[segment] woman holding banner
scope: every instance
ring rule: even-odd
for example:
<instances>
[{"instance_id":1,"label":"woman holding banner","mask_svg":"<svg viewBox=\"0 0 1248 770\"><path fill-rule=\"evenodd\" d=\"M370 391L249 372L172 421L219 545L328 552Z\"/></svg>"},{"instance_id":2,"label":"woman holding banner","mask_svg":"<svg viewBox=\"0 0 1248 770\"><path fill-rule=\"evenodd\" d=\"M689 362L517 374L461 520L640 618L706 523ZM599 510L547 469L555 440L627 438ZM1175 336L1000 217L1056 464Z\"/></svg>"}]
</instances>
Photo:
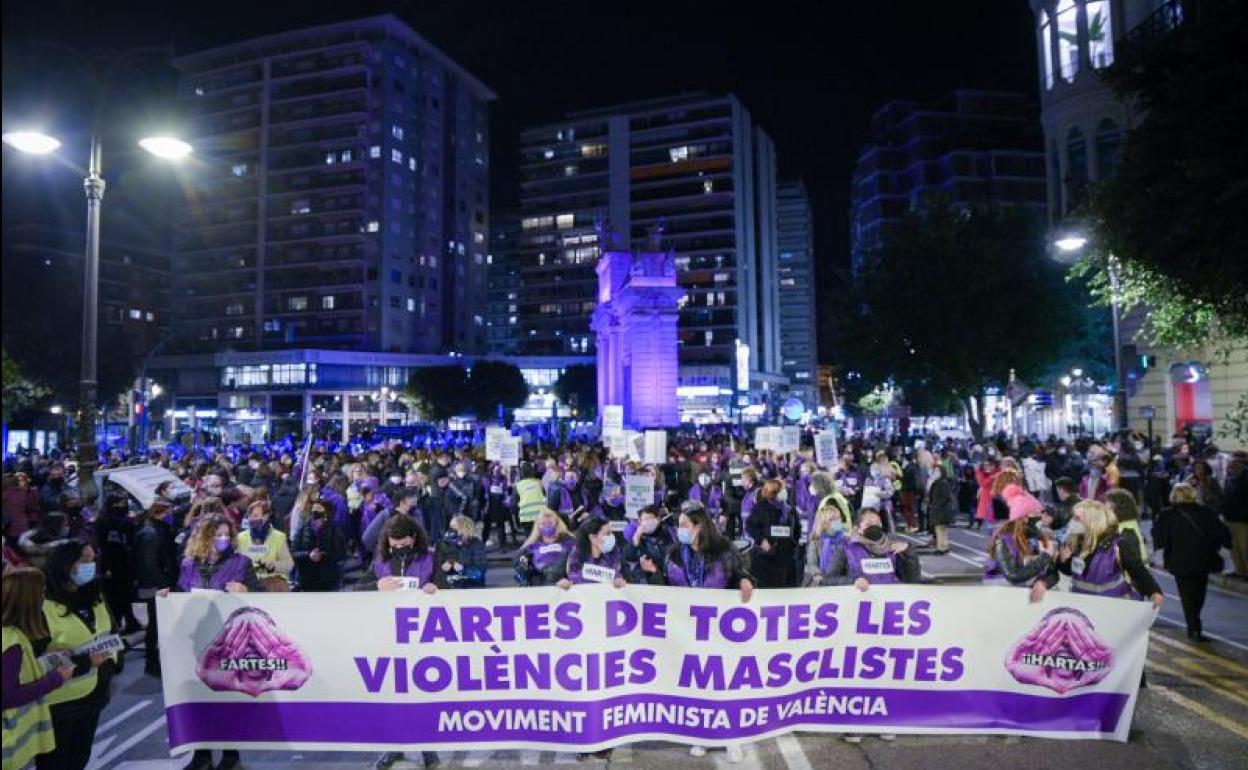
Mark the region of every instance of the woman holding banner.
<instances>
[{"instance_id":1,"label":"woman holding banner","mask_svg":"<svg viewBox=\"0 0 1248 770\"><path fill-rule=\"evenodd\" d=\"M568 590L573 584L595 583L611 583L619 589L627 583L623 575L621 554L623 549L616 546L618 539L609 522L592 515L577 529L574 546L568 554L566 565L566 576L557 582L558 587Z\"/></svg>"},{"instance_id":2,"label":"woman holding banner","mask_svg":"<svg viewBox=\"0 0 1248 770\"><path fill-rule=\"evenodd\" d=\"M464 515L457 515L451 519L447 530L435 549L435 568L433 582L440 588L470 588L485 587L487 568L486 548L483 540L475 535L475 525L472 519Z\"/></svg>"},{"instance_id":3,"label":"woman holding banner","mask_svg":"<svg viewBox=\"0 0 1248 770\"><path fill-rule=\"evenodd\" d=\"M695 588L739 590L743 604L750 600L755 586L753 576L747 571L733 545L719 530L703 506L697 503L687 502L680 513L676 544L669 550L665 561L664 570L667 585ZM741 744L732 744L727 747L729 762L739 762L745 757ZM691 755L699 757L706 755L706 747L694 746L690 750Z\"/></svg>"},{"instance_id":4,"label":"woman holding banner","mask_svg":"<svg viewBox=\"0 0 1248 770\"><path fill-rule=\"evenodd\" d=\"M647 506L639 512L637 525L625 533L626 544L623 554L625 577L630 583L660 585L664 584L663 569L665 555L674 543L673 529L663 523L664 511L656 506Z\"/></svg>"},{"instance_id":5,"label":"woman holding banner","mask_svg":"<svg viewBox=\"0 0 1248 770\"><path fill-rule=\"evenodd\" d=\"M848 540L847 533L852 525L846 523L847 517L837 505L825 502L816 513L807 548L807 559L805 585L811 587L834 585L847 584L845 546ZM826 476L830 485L831 478L830 474L815 474L816 478L821 475Z\"/></svg>"},{"instance_id":6,"label":"woman holding banner","mask_svg":"<svg viewBox=\"0 0 1248 770\"><path fill-rule=\"evenodd\" d=\"M1072 576L1072 592L1110 597L1138 599L1146 595L1158 609L1164 601L1164 594L1144 562L1138 543L1134 537L1122 535L1112 511L1106 504L1093 501L1084 501L1075 506L1069 532L1073 533L1071 540L1061 551L1058 566L1061 572Z\"/></svg>"},{"instance_id":7,"label":"woman holding banner","mask_svg":"<svg viewBox=\"0 0 1248 770\"><path fill-rule=\"evenodd\" d=\"M987 550L989 559L985 566L983 585L993 585L1029 587L1031 602L1039 602L1048 589L1057 586L1058 577L1055 559L1057 553L1055 544L1041 533L1038 524L1043 508L1039 501L1014 483L1002 490L1009 512L1009 520L991 533Z\"/></svg>"},{"instance_id":8,"label":"woman holding banner","mask_svg":"<svg viewBox=\"0 0 1248 770\"><path fill-rule=\"evenodd\" d=\"M573 540L560 516L552 509L545 509L536 517L531 534L517 554L515 561L515 583L521 587L555 585L566 576L568 556L573 546Z\"/></svg>"}]
</instances>

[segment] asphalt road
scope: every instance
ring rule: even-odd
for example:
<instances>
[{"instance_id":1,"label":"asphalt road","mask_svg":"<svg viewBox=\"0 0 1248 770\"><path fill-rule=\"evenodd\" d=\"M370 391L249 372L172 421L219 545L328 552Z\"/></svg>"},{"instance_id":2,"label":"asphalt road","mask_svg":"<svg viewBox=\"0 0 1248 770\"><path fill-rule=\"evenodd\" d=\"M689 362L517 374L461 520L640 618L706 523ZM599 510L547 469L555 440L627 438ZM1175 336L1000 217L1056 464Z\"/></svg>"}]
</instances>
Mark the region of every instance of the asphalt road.
<instances>
[{"instance_id":1,"label":"asphalt road","mask_svg":"<svg viewBox=\"0 0 1248 770\"><path fill-rule=\"evenodd\" d=\"M721 750L696 759L684 748L670 744L644 743L616 750L609 759L579 758L573 753L504 751L442 752L443 767L496 768L577 764L674 770L729 767L776 770L812 770L816 768L888 768L894 770L940 767L1029 769L1055 767L1137 770L1169 768L1248 769L1248 595L1211 588L1205 615L1206 632L1216 640L1210 645L1191 645L1184 636L1177 596L1169 597L1151 634L1147 668L1149 686L1140 692L1129 742L1069 741L987 736L900 736L892 744L870 736L859 744L850 744L833 735L798 734L749 744L744 762L732 766ZM132 653L126 669L115 681L115 697L102 718L94 747L91 770L175 770L184 766L188 757L169 758L159 680L143 676L141 653ZM242 761L247 768L370 768L377 755L357 753L244 752ZM975 573L982 562L985 541L980 533L954 530L954 555L924 558L924 570L930 574L958 578ZM490 570L490 585L510 585L510 571L501 565ZM394 766L400 770L421 767L419 756ZM1174 582L1159 572L1166 594L1174 594Z\"/></svg>"}]
</instances>

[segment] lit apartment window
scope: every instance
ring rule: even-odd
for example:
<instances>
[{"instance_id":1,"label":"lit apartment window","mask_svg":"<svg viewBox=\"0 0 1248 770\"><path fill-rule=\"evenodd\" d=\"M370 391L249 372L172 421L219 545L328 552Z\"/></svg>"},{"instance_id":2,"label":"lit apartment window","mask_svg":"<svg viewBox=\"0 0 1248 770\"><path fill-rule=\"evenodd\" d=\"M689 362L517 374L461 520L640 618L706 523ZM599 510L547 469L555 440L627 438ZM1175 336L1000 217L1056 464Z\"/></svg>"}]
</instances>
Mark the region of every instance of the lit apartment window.
<instances>
[{"instance_id":1,"label":"lit apartment window","mask_svg":"<svg viewBox=\"0 0 1248 770\"><path fill-rule=\"evenodd\" d=\"M400 164L400 166L403 162L403 156L401 151L397 149L392 149L391 158L393 163Z\"/></svg>"},{"instance_id":2,"label":"lit apartment window","mask_svg":"<svg viewBox=\"0 0 1248 770\"><path fill-rule=\"evenodd\" d=\"M205 96L205 90L203 86L197 86L194 90L195 95L200 96Z\"/></svg>"},{"instance_id":3,"label":"lit apartment window","mask_svg":"<svg viewBox=\"0 0 1248 770\"><path fill-rule=\"evenodd\" d=\"M154 313L150 311L146 313L146 320L149 322L154 322L155 318Z\"/></svg>"},{"instance_id":4,"label":"lit apartment window","mask_svg":"<svg viewBox=\"0 0 1248 770\"><path fill-rule=\"evenodd\" d=\"M244 162L239 164L234 164L231 169L232 173L235 177L242 177L246 175L248 170L248 165Z\"/></svg>"},{"instance_id":5,"label":"lit apartment window","mask_svg":"<svg viewBox=\"0 0 1248 770\"><path fill-rule=\"evenodd\" d=\"M712 346L714 338L714 334L712 330L706 330L704 333L704 344L707 346Z\"/></svg>"},{"instance_id":6,"label":"lit apartment window","mask_svg":"<svg viewBox=\"0 0 1248 770\"><path fill-rule=\"evenodd\" d=\"M235 303L226 306L225 313L228 316L238 316L243 314L244 310L242 303Z\"/></svg>"},{"instance_id":7,"label":"lit apartment window","mask_svg":"<svg viewBox=\"0 0 1248 770\"><path fill-rule=\"evenodd\" d=\"M571 229L574 225L574 214L561 214L556 217L556 225L558 229Z\"/></svg>"},{"instance_id":8,"label":"lit apartment window","mask_svg":"<svg viewBox=\"0 0 1248 770\"><path fill-rule=\"evenodd\" d=\"M234 327L230 330L229 336L235 339L241 339L244 334L244 327L240 326Z\"/></svg>"},{"instance_id":9,"label":"lit apartment window","mask_svg":"<svg viewBox=\"0 0 1248 770\"><path fill-rule=\"evenodd\" d=\"M543 156L545 160L550 160L554 158L555 154L554 150L546 147L543 151Z\"/></svg>"},{"instance_id":10,"label":"lit apartment window","mask_svg":"<svg viewBox=\"0 0 1248 770\"><path fill-rule=\"evenodd\" d=\"M406 305L408 312L415 313L416 311L416 302L414 298L407 298Z\"/></svg>"},{"instance_id":11,"label":"lit apartment window","mask_svg":"<svg viewBox=\"0 0 1248 770\"><path fill-rule=\"evenodd\" d=\"M669 155L671 162L676 162L688 160L689 156L689 150L688 146L681 146L677 147L669 148Z\"/></svg>"},{"instance_id":12,"label":"lit apartment window","mask_svg":"<svg viewBox=\"0 0 1248 770\"><path fill-rule=\"evenodd\" d=\"M518 321L518 320L517 316L514 315L510 316L508 321L509 325L516 325Z\"/></svg>"},{"instance_id":13,"label":"lit apartment window","mask_svg":"<svg viewBox=\"0 0 1248 770\"><path fill-rule=\"evenodd\" d=\"M581 145L581 153L583 157L598 157L606 154L607 145L598 143L591 143Z\"/></svg>"},{"instance_id":14,"label":"lit apartment window","mask_svg":"<svg viewBox=\"0 0 1248 770\"><path fill-rule=\"evenodd\" d=\"M328 152L325 157L325 165L333 165L337 160L337 156L332 152Z\"/></svg>"},{"instance_id":15,"label":"lit apartment window","mask_svg":"<svg viewBox=\"0 0 1248 770\"><path fill-rule=\"evenodd\" d=\"M352 161L353 155L352 150L344 150L340 152L340 162L347 163Z\"/></svg>"},{"instance_id":16,"label":"lit apartment window","mask_svg":"<svg viewBox=\"0 0 1248 770\"><path fill-rule=\"evenodd\" d=\"M138 309L131 308L129 311L129 315L130 319L135 320L142 320L142 311Z\"/></svg>"},{"instance_id":17,"label":"lit apartment window","mask_svg":"<svg viewBox=\"0 0 1248 770\"><path fill-rule=\"evenodd\" d=\"M473 317L474 325L479 326L484 326L484 320L481 315L474 315Z\"/></svg>"},{"instance_id":18,"label":"lit apartment window","mask_svg":"<svg viewBox=\"0 0 1248 770\"><path fill-rule=\"evenodd\" d=\"M719 283L723 283L729 281L729 275L726 273L714 273L714 282Z\"/></svg>"},{"instance_id":19,"label":"lit apartment window","mask_svg":"<svg viewBox=\"0 0 1248 770\"><path fill-rule=\"evenodd\" d=\"M375 220L367 222L366 228L367 232L374 233L379 232L379 222Z\"/></svg>"},{"instance_id":20,"label":"lit apartment window","mask_svg":"<svg viewBox=\"0 0 1248 770\"><path fill-rule=\"evenodd\" d=\"M414 172L417 170L417 161L415 156L411 156L408 160L409 171Z\"/></svg>"},{"instance_id":21,"label":"lit apartment window","mask_svg":"<svg viewBox=\"0 0 1248 770\"><path fill-rule=\"evenodd\" d=\"M334 295L326 295L321 298L322 310L335 310L335 299Z\"/></svg>"},{"instance_id":22,"label":"lit apartment window","mask_svg":"<svg viewBox=\"0 0 1248 770\"><path fill-rule=\"evenodd\" d=\"M434 268L438 267L438 260L436 256L431 255L429 258L429 267Z\"/></svg>"},{"instance_id":23,"label":"lit apartment window","mask_svg":"<svg viewBox=\"0 0 1248 770\"><path fill-rule=\"evenodd\" d=\"M474 243L480 244L485 242L485 237L483 233L479 232L474 232L473 237Z\"/></svg>"},{"instance_id":24,"label":"lit apartment window","mask_svg":"<svg viewBox=\"0 0 1248 770\"><path fill-rule=\"evenodd\" d=\"M369 147L369 157L374 159L381 158L381 147L378 145L374 145Z\"/></svg>"},{"instance_id":25,"label":"lit apartment window","mask_svg":"<svg viewBox=\"0 0 1248 770\"><path fill-rule=\"evenodd\" d=\"M1090 0L1086 4L1086 9L1089 43L1089 55L1094 68L1104 68L1110 66L1113 62L1113 37L1114 31L1112 25L1110 3L1106 0Z\"/></svg>"},{"instance_id":26,"label":"lit apartment window","mask_svg":"<svg viewBox=\"0 0 1248 770\"><path fill-rule=\"evenodd\" d=\"M391 133L394 138L401 140L404 138L404 129L400 126L396 125L392 125Z\"/></svg>"},{"instance_id":27,"label":"lit apartment window","mask_svg":"<svg viewBox=\"0 0 1248 770\"><path fill-rule=\"evenodd\" d=\"M298 215L309 214L311 211L310 202L306 200L297 200L292 202L290 212L293 215Z\"/></svg>"},{"instance_id":28,"label":"lit apartment window","mask_svg":"<svg viewBox=\"0 0 1248 770\"><path fill-rule=\"evenodd\" d=\"M565 177L572 177L577 175L578 171L578 167L575 165L568 165L564 167L563 172Z\"/></svg>"},{"instance_id":29,"label":"lit apartment window","mask_svg":"<svg viewBox=\"0 0 1248 770\"><path fill-rule=\"evenodd\" d=\"M305 295L294 296L288 297L287 305L289 311L305 311L308 307L308 297Z\"/></svg>"},{"instance_id":30,"label":"lit apartment window","mask_svg":"<svg viewBox=\"0 0 1248 770\"><path fill-rule=\"evenodd\" d=\"M714 192L714 184L713 180L708 179L703 182L703 188L704 194L710 194Z\"/></svg>"}]
</instances>

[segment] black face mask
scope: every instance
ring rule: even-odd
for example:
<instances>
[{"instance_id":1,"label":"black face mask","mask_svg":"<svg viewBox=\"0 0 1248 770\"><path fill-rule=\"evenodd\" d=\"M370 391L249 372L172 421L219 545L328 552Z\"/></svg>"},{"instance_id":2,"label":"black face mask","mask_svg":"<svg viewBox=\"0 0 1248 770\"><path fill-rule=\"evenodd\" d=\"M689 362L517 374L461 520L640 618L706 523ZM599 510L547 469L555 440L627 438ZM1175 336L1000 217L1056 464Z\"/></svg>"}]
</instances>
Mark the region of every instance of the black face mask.
<instances>
[{"instance_id":1,"label":"black face mask","mask_svg":"<svg viewBox=\"0 0 1248 770\"><path fill-rule=\"evenodd\" d=\"M867 528L863 531L863 537L872 542L877 542L883 539L885 535L885 532L882 526L874 525Z\"/></svg>"},{"instance_id":2,"label":"black face mask","mask_svg":"<svg viewBox=\"0 0 1248 770\"><path fill-rule=\"evenodd\" d=\"M391 557L403 560L409 559L413 553L413 548L409 546L408 547L396 548L391 549Z\"/></svg>"}]
</instances>

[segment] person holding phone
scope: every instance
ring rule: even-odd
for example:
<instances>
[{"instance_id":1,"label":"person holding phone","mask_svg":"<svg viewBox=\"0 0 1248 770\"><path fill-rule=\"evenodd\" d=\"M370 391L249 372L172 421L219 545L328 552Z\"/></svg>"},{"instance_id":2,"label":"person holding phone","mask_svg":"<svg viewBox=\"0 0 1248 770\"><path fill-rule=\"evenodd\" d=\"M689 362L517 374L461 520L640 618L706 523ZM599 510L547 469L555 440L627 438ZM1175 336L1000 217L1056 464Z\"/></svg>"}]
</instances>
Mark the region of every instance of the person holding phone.
<instances>
[{"instance_id":1,"label":"person holding phone","mask_svg":"<svg viewBox=\"0 0 1248 770\"><path fill-rule=\"evenodd\" d=\"M625 577L630 583L660 585L664 584L662 572L665 556L675 543L675 537L670 527L663 525L663 510L653 505L640 510L635 527L625 533L626 543L623 554ZM697 504L686 501L685 506Z\"/></svg>"},{"instance_id":2,"label":"person holding phone","mask_svg":"<svg viewBox=\"0 0 1248 770\"><path fill-rule=\"evenodd\" d=\"M98 576L95 549L83 540L71 539L53 549L44 567L46 597L43 606L43 616L48 629L48 638L35 645L34 653L57 652L70 655L74 665L72 678L46 696L56 748L35 758L40 770L83 770L89 761L100 714L109 702L109 684L116 669L117 651L121 644L106 604ZM115 639L114 651L82 652L86 648Z\"/></svg>"},{"instance_id":3,"label":"person holding phone","mask_svg":"<svg viewBox=\"0 0 1248 770\"><path fill-rule=\"evenodd\" d=\"M3 746L6 753L5 766L25 768L40 755L52 752L57 746L47 696L67 683L74 674L75 666L67 661L45 673L34 651L34 643L48 639L50 634L43 612L45 597L45 579L43 573L33 567L9 570L3 575L0 602L2 609L2 668Z\"/></svg>"}]
</instances>

